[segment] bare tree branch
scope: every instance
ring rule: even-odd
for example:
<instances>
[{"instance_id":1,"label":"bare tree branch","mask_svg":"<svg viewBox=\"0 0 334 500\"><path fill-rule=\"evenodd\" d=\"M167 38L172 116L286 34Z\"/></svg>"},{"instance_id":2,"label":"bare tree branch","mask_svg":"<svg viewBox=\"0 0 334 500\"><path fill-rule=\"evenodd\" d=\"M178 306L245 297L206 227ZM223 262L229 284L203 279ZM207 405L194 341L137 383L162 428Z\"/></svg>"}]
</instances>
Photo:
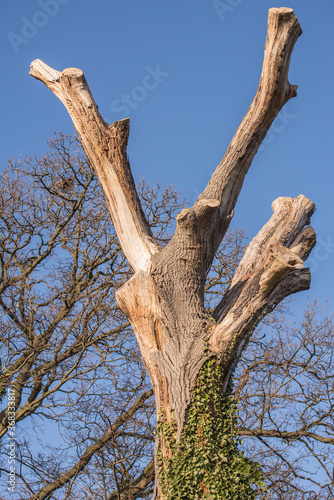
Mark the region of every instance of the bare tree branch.
<instances>
[{"instance_id":1,"label":"bare tree branch","mask_svg":"<svg viewBox=\"0 0 334 500\"><path fill-rule=\"evenodd\" d=\"M104 191L109 210L124 252L134 270L148 270L150 257L160 249L155 241L142 209L136 190L127 155L127 146L129 131L129 119L122 120L109 125L103 120L94 101L85 78L81 70L74 68L67 68L62 73L51 68L38 59L31 64L30 74L45 84L63 103L70 115L81 140L82 145L90 164L94 167Z\"/></svg>"},{"instance_id":2,"label":"bare tree branch","mask_svg":"<svg viewBox=\"0 0 334 500\"><path fill-rule=\"evenodd\" d=\"M141 408L144 402L153 395L153 390L149 390L140 397L129 410L125 411L100 439L95 443L89 446L84 452L77 463L73 467L52 483L46 486L35 495L31 496L29 500L44 500L50 497L53 492L66 484L79 474L89 462L94 454L107 444L110 440L114 439L120 428L124 423L131 419L137 410Z\"/></svg>"}]
</instances>

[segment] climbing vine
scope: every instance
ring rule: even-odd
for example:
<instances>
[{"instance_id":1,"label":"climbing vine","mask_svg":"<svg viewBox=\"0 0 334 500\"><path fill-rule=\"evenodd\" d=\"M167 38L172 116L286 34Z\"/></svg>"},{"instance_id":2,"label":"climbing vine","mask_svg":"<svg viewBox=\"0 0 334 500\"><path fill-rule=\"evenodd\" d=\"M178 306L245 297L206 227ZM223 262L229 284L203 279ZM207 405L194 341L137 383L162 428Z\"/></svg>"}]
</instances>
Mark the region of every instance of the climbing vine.
<instances>
[{"instance_id":1,"label":"climbing vine","mask_svg":"<svg viewBox=\"0 0 334 500\"><path fill-rule=\"evenodd\" d=\"M164 455L160 447L158 455L160 474L159 479L162 492L165 500L179 500L183 499L202 500L216 499L235 500L250 500L255 498L255 488L265 488L263 477L259 465L246 458L243 452L239 450L240 441L237 428L237 402L233 396L231 383L225 394L221 394L222 369L216 362L215 358L210 358L203 366L198 375L192 395L192 400L188 411L187 420L178 443L176 443L176 425L174 421L168 423L163 412L159 417L157 430L163 438Z\"/></svg>"}]
</instances>

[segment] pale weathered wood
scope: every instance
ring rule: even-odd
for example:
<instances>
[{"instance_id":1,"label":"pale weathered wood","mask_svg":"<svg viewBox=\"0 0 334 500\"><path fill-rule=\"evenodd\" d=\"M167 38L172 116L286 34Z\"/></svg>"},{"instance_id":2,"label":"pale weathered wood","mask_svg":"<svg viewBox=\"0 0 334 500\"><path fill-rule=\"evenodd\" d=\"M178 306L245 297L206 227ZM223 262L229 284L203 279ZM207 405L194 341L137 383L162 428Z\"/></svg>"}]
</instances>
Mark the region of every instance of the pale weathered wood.
<instances>
[{"instance_id":1,"label":"pale weathered wood","mask_svg":"<svg viewBox=\"0 0 334 500\"><path fill-rule=\"evenodd\" d=\"M116 292L116 296L117 302L120 308L127 316L130 320L138 341L145 364L153 385L157 401L157 409L158 413L162 408L165 412L170 413L170 403L168 393L166 390L167 385L166 378L162 376L158 366L151 363L151 358L156 352L164 350L169 336L168 329L164 322L165 316L160 304L154 281L151 276L141 271L136 274Z\"/></svg>"},{"instance_id":2,"label":"pale weathered wood","mask_svg":"<svg viewBox=\"0 0 334 500\"><path fill-rule=\"evenodd\" d=\"M288 74L291 55L295 43L302 32L298 21L292 9L288 8L274 8L269 10L267 34L262 71L257 92L252 103L234 136L222 160L216 169L207 186L194 205L195 212L201 199L213 198L219 200L220 204L219 208L215 213L211 223L211 227L206 229L206 237L212 241L212 246L207 248L206 258L209 265L229 225L237 199L241 190L244 179L254 157L272 123L286 102L297 95L297 86L289 84Z\"/></svg>"},{"instance_id":3,"label":"pale weathered wood","mask_svg":"<svg viewBox=\"0 0 334 500\"><path fill-rule=\"evenodd\" d=\"M257 93L223 158L205 189L193 206L183 210L177 216L175 234L169 243L162 249L154 241L138 199L126 153L129 125L128 119L108 125L101 118L81 70L70 68L61 73L50 68L37 59L32 65L31 74L46 84L64 104L72 118L87 156L98 175L124 252L136 273L117 293L117 302L131 322L139 344L145 365L151 378L155 394L158 413L163 409L168 423L174 418L177 429L177 440L181 436L195 381L201 367L209 356L215 356L224 369L224 389L229 379L233 363L241 354L254 330L261 319L286 297L310 287L310 271L302 267L315 243L315 232L308 225L315 207L311 201L301 195L296 198L278 198L272 205L274 214L248 246L237 270L231 286L213 313L216 325L211 324L204 307L204 287L207 274L217 249L229 225L247 171L271 124L285 103L296 94L296 87L287 82L291 53L301 31L297 18L289 7L269 9L268 28L262 72ZM164 455L164 442L158 437L162 450Z\"/></svg>"},{"instance_id":4,"label":"pale weathered wood","mask_svg":"<svg viewBox=\"0 0 334 500\"><path fill-rule=\"evenodd\" d=\"M294 199L287 197L281 197L273 201L272 206L274 213L270 220L263 227L260 232L256 235L248 246L240 263L233 279L232 287L238 282L243 280L252 272L254 267L260 265L266 256L266 252L270 245L279 244L288 247L298 246L295 251L301 258L306 257L305 250L299 255L299 251L300 239L306 234L305 230L301 233L305 225L309 224L310 218L315 209L314 203L308 200L305 196L301 195ZM307 234L313 235L308 242L305 238L305 245L311 244L315 239L313 229L307 229Z\"/></svg>"},{"instance_id":5,"label":"pale weathered wood","mask_svg":"<svg viewBox=\"0 0 334 500\"><path fill-rule=\"evenodd\" d=\"M61 72L54 70L38 59L31 63L30 74L45 84L62 102L70 114L88 160L96 172L104 192L111 216L114 224L123 250L132 267L136 271L149 269L151 255L157 252L159 248L154 239L141 207L136 190L127 156L127 144L129 132L129 119L114 122L112 125L108 125L102 118L95 103L83 73L80 69L68 68Z\"/></svg>"},{"instance_id":6,"label":"pale weathered wood","mask_svg":"<svg viewBox=\"0 0 334 500\"><path fill-rule=\"evenodd\" d=\"M232 340L235 344L229 354L230 362L237 351L244 338L250 335L262 317L286 296L287 290L280 288L275 292L275 287L281 283L291 272L291 276L288 281L290 286L289 294L309 287L310 273L295 273L303 268L303 262L307 257L315 244L315 235L312 228L302 229L308 222L315 208L314 204L302 195L294 199L290 198L278 198L272 205L274 213L270 220L253 239L247 248L235 274L231 288L216 308L213 315L219 324L213 329L210 341L210 346L214 352L224 354ZM290 282L293 275L293 284Z\"/></svg>"}]
</instances>

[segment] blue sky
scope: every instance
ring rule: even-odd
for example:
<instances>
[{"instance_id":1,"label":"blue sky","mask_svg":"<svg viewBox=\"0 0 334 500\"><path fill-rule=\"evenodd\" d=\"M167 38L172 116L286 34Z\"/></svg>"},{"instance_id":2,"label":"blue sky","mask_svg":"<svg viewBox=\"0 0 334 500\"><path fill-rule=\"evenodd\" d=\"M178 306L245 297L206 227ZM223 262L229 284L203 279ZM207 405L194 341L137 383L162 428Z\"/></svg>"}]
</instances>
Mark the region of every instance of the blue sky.
<instances>
[{"instance_id":1,"label":"blue sky","mask_svg":"<svg viewBox=\"0 0 334 500\"><path fill-rule=\"evenodd\" d=\"M333 28L334 2L330 0L315 2L295 0L282 4L265 0L249 1L245 0L201 1L97 0L13 0L1 4L1 39L3 76L1 82L1 163L4 167L6 158L45 152L47 139L55 131L74 132L73 126L63 105L43 85L28 75L30 62L38 57L57 70L75 66L83 70L103 117L111 122L129 115L131 119L129 153L134 176L137 181L144 175L152 183L156 181L172 184L193 202L204 188L249 106L256 91L261 70L267 22L267 12L270 7L287 6L294 8L303 30L293 53L290 72L290 83L299 85L298 97L288 102L269 133L248 174L237 206L233 226L244 227L249 237L254 236L271 215L271 203L276 197L304 194L317 204L317 211L311 220L318 236L318 244L310 263L312 274L311 297L333 298L332 284L334 280L334 242L333 159L331 148L333 133ZM306 292L297 299L300 309L307 298Z\"/></svg>"}]
</instances>

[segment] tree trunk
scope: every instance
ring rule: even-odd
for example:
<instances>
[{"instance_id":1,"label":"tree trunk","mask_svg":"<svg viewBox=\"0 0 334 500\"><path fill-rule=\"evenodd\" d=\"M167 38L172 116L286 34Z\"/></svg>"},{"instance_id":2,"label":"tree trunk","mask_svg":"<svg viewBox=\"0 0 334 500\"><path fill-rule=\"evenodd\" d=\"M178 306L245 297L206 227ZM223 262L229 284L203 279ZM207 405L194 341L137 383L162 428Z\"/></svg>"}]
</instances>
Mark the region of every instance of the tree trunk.
<instances>
[{"instance_id":1,"label":"tree trunk","mask_svg":"<svg viewBox=\"0 0 334 500\"><path fill-rule=\"evenodd\" d=\"M129 125L128 118L109 125L101 118L82 72L71 67L60 73L38 60L32 62L30 74L45 83L64 104L71 116L89 161L99 177L122 248L134 271L134 275L117 293L117 302L132 324L154 389L158 417L160 421L157 442L160 459L157 464L161 477L177 452L189 415L191 404L201 380L213 381L213 389L219 392L219 405L214 404L214 395L208 395L207 403L208 418L218 418L219 408L223 411L223 403L235 363L260 320L288 295L310 287L310 272L302 266L315 243L315 235L312 227L306 227L315 208L313 203L301 195L296 198L279 198L273 202L273 216L249 245L238 268L231 287L210 318L204 309L204 287L206 276L216 252L229 226L237 199L245 176L255 155L271 124L285 103L296 94L296 87L288 83L289 62L294 45L301 32L298 21L292 10L287 8L274 8L269 10L268 28L261 79L254 100L206 188L192 207L181 211L177 217L175 235L163 249L155 242L139 202L126 153ZM156 498L169 498L165 488L157 480ZM204 446L205 438L202 434L200 420L193 432L199 436L198 446ZM203 495L215 495L204 481L198 481ZM201 375L211 373L211 380Z\"/></svg>"}]
</instances>

